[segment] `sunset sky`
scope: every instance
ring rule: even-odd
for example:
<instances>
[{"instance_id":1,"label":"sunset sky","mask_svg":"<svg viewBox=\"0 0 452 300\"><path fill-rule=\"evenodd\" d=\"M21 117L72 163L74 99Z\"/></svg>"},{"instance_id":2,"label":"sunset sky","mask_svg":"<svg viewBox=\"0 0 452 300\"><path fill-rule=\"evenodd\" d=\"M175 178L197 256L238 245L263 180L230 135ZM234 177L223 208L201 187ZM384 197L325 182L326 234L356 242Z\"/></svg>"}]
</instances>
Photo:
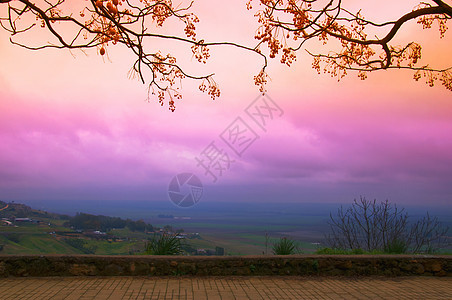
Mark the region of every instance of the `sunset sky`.
<instances>
[{"instance_id":1,"label":"sunset sky","mask_svg":"<svg viewBox=\"0 0 452 300\"><path fill-rule=\"evenodd\" d=\"M253 83L253 77L259 72L261 61L256 55L228 47L211 49L211 60L204 66L199 64L179 45L167 45L193 73L213 72L223 95L213 102L208 95L199 92L196 82L183 81L183 99L177 103L174 114L153 99L148 104L146 85L126 76L134 61L134 56L122 47L108 49L109 59L104 59L93 49L85 52L62 50L29 51L10 44L8 35L3 30L0 34L0 176L0 201L31 201L38 199L63 200L69 204L95 199L120 200L167 201L168 182L178 173L194 172L205 186L204 201L349 202L361 195L401 203L433 205L445 205L452 202L452 93L439 85L431 89L423 81L415 82L410 71L386 71L370 74L367 80L361 82L353 72L340 82L311 68L312 59L301 51L294 66L289 68L274 60L270 62L268 73L271 78L267 94L283 112L270 121L264 131L246 115L245 109L260 95ZM242 1L196 1L193 10L199 16L198 35L208 41L232 41L254 46L256 42L253 38L257 23ZM440 67L451 66L452 32L447 32L445 39L440 39L437 27L425 31L415 21L404 26L399 38L402 43L415 39L423 45L423 62ZM258 138L239 157L219 137L238 116L253 129ZM228 153L233 162L215 183L195 161L211 142ZM398 1L390 13L385 6L376 7L376 1L366 1L372 4L363 8L363 13L381 20L410 11L419 1ZM156 41L150 45L166 50L164 41ZM31 39L46 41L48 37L42 32ZM354 9L360 1L345 1Z\"/></svg>"}]
</instances>

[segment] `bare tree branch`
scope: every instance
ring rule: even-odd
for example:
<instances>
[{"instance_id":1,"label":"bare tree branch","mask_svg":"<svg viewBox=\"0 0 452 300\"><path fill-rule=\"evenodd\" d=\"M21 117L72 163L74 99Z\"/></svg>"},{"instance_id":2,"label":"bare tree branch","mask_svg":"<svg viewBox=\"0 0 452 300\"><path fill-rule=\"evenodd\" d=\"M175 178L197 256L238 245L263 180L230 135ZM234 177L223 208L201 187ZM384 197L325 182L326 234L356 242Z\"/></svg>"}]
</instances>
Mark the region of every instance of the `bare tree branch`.
<instances>
[{"instance_id":1,"label":"bare tree branch","mask_svg":"<svg viewBox=\"0 0 452 300\"><path fill-rule=\"evenodd\" d=\"M338 210L336 216L330 215L330 234L325 237L328 245L333 248L348 250L352 250L379 251L389 253L433 253L444 247L449 245L447 234L449 229L440 222L437 217L432 217L427 213L423 218L410 222L408 214L403 209L399 209L395 204L391 204L388 200L379 203L375 200L371 201L361 196L359 201L355 199L353 204L346 210L341 206Z\"/></svg>"}]
</instances>

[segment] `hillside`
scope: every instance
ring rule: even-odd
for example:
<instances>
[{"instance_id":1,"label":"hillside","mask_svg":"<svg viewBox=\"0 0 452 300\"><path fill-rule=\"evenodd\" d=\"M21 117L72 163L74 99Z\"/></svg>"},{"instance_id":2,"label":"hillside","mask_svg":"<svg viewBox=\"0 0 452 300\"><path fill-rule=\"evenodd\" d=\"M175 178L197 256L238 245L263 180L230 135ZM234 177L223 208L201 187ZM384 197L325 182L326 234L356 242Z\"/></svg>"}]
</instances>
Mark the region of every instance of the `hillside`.
<instances>
[{"instance_id":1,"label":"hillside","mask_svg":"<svg viewBox=\"0 0 452 300\"><path fill-rule=\"evenodd\" d=\"M145 242L153 231L153 226L141 220L135 221L129 219L125 220L115 217L99 216L81 213L71 216L33 209L27 205L16 203L7 203L0 201L0 216L1 220L0 233L0 249L2 254L123 254L131 254L143 251Z\"/></svg>"},{"instance_id":2,"label":"hillside","mask_svg":"<svg viewBox=\"0 0 452 300\"><path fill-rule=\"evenodd\" d=\"M179 232L184 239L184 248L188 254L212 254L216 246L214 243L202 239L198 233L190 233L180 229L174 229L170 226L155 227L142 220L123 219L119 217L78 213L72 216L33 209L27 205L16 203L7 203L0 201L0 254L81 254L118 255L139 254L144 251L146 242L156 234L158 235L162 232L174 233ZM202 252L199 251L202 246Z\"/></svg>"}]
</instances>

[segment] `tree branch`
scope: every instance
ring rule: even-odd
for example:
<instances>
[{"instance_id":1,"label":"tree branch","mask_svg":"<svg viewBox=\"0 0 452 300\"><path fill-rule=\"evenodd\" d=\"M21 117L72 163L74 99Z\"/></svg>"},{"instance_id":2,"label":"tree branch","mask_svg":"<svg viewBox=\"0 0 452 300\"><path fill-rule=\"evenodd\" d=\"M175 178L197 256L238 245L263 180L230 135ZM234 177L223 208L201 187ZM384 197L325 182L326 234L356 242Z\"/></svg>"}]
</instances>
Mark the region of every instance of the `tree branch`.
<instances>
[{"instance_id":1,"label":"tree branch","mask_svg":"<svg viewBox=\"0 0 452 300\"><path fill-rule=\"evenodd\" d=\"M358 76L362 79L368 78L366 73L384 69L410 69L416 72L413 79L417 80L423 75L426 79L426 83L432 87L437 80L447 89L452 91L452 73L449 67L435 68L426 64L419 66L423 46L415 42L410 42L403 46L395 46L391 44L403 25L411 20L416 20L425 28L430 28L433 22L438 21L441 38L447 30L446 21L452 18L452 7L441 1L434 1L435 5L422 2L418 7L395 20L381 23L376 23L361 16L360 10L355 14L342 7L342 0L316 0L278 1L258 0L264 9L256 13L260 25L256 34L260 46L266 44L269 49L271 58L275 57L282 48L281 62L289 66L296 58L295 52L299 50L311 40L316 38L324 44L319 53L315 54L310 51L306 50L313 58L313 67L320 73L322 71L340 79L347 75L347 71L358 71ZM388 30L382 38L374 37L369 38L369 32L372 28ZM341 49L337 51L328 51L328 46L331 41L337 42L331 49ZM290 45L292 39L297 45Z\"/></svg>"},{"instance_id":2,"label":"tree branch","mask_svg":"<svg viewBox=\"0 0 452 300\"><path fill-rule=\"evenodd\" d=\"M148 39L166 39L176 41L184 44L191 45L191 53L200 63L205 63L209 56L209 47L226 46L232 46L258 55L262 58L263 63L260 73L255 77L264 76L268 58L255 48L232 42L205 42L196 38L195 25L199 20L190 10L193 4L193 0L187 7L175 8L170 0L145 0L141 1L117 0L90 0L81 12L67 11L67 7L63 7L65 0L34 2L30 0L20 0L14 1L0 0L0 4L8 5L7 16L0 16L0 26L11 34L10 40L12 44L32 50L51 48L83 49L96 48L100 55L105 55L108 48L119 44L127 47L136 56L136 60L131 69L132 78L137 74L142 83L146 83L147 74L151 76L148 82L149 92L155 94L156 89L159 103L163 105L166 97L170 110L174 111L175 105L174 100L182 98L180 82L186 78L201 81L200 90L206 92L214 99L220 95L220 91L213 77L213 73L199 75L186 72L173 56L169 54L164 55L156 49L150 50L144 46ZM41 45L30 45L19 41L18 37L37 26L45 27L57 41ZM180 22L185 26L183 35L175 34L163 34L148 31L149 25L159 27L164 26L166 20L170 18ZM64 23L68 25L63 30L59 26ZM72 26L72 32L67 27Z\"/></svg>"}]
</instances>

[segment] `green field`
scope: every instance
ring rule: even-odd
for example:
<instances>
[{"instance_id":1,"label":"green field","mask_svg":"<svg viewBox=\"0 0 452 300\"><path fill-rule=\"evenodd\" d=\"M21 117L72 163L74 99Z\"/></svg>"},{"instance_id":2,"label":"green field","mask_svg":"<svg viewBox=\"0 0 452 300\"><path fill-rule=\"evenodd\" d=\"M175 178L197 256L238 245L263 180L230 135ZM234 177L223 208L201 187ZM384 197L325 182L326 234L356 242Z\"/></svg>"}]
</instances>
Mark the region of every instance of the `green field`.
<instances>
[{"instance_id":1,"label":"green field","mask_svg":"<svg viewBox=\"0 0 452 300\"><path fill-rule=\"evenodd\" d=\"M318 248L317 244L322 240L326 228L325 216L304 216L300 217L279 215L260 217L251 217L248 215L236 215L234 216L222 216L211 218L200 218L194 217L190 220L156 219L154 221L157 226L171 225L175 229L182 228L187 232L197 232L201 234L203 240L195 244L200 248L214 248L217 246L225 248L226 253L234 255L256 255L264 253L271 253L271 249L272 243L282 237L288 237L297 241L299 246L304 253L312 253ZM269 237L266 248L266 235ZM196 243L191 240L190 243Z\"/></svg>"},{"instance_id":2,"label":"green field","mask_svg":"<svg viewBox=\"0 0 452 300\"><path fill-rule=\"evenodd\" d=\"M271 243L282 236L287 236L297 240L305 253L312 252L317 248L310 243L310 237L297 235L299 228L313 226L314 222L321 222L322 218L316 218L312 217L301 220L298 227L295 219L286 219L279 225L271 225L253 220L249 220L245 218L235 217L233 221L227 219L187 220L160 219L159 221L168 221L164 223L154 223L154 226L161 227L169 225L175 229L183 229L185 233L200 233L200 238L183 240L184 243L195 249L214 249L218 247L224 248L227 255L256 255L266 253L271 253ZM71 229L62 226L63 221L59 220L41 218L42 223L38 225L29 223L20 224L19 227L10 227L4 226L0 227L0 245L4 245L1 254L87 254L84 251L67 243L65 239L74 238L52 235L51 232L64 232ZM102 240L83 238L86 242L83 247L93 250L92 254L103 255L127 255L144 251L145 241L153 235L140 232L132 232L128 228L111 230ZM109 237L120 237L121 241L114 241ZM266 233L269 237L266 248Z\"/></svg>"}]
</instances>

